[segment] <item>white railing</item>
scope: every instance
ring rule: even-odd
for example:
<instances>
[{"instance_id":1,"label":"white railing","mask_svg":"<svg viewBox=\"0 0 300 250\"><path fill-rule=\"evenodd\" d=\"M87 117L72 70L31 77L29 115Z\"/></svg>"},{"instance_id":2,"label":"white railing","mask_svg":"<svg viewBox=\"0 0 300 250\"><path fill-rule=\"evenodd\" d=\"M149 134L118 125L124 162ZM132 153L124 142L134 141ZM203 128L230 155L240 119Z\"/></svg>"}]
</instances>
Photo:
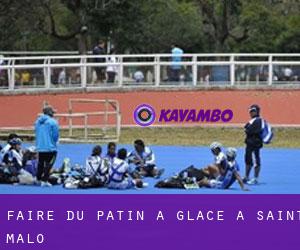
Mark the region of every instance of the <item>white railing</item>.
<instances>
[{"instance_id":1,"label":"white railing","mask_svg":"<svg viewBox=\"0 0 300 250\"><path fill-rule=\"evenodd\" d=\"M80 54L79 51L0 51L0 55L7 56L5 57L14 56L18 56L16 57L23 56L39 56L60 55L78 55ZM87 52L90 54L93 52Z\"/></svg>"},{"instance_id":2,"label":"white railing","mask_svg":"<svg viewBox=\"0 0 300 250\"><path fill-rule=\"evenodd\" d=\"M180 55L164 54L141 54L137 55L114 55L116 61L110 62L111 56L77 55L62 55L48 56L0 57L0 87L1 91L21 89L42 89L73 88L120 87L127 86L136 87L141 86L145 87L176 86L226 86L275 85L279 84L300 85L300 54L184 54ZM116 72L116 78L108 82L106 72L108 66Z\"/></svg>"}]
</instances>

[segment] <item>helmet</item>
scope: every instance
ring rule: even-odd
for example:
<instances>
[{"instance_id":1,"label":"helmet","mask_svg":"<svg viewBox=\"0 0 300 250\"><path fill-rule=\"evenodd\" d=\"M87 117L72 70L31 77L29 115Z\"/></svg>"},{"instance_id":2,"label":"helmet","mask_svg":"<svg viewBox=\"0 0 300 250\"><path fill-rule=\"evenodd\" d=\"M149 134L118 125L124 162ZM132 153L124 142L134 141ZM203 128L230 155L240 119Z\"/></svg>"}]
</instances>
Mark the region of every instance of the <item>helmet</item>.
<instances>
[{"instance_id":1,"label":"helmet","mask_svg":"<svg viewBox=\"0 0 300 250\"><path fill-rule=\"evenodd\" d=\"M15 138L19 138L20 137L16 134L14 133L10 133L12 134L9 134L7 141L9 144L9 141Z\"/></svg>"},{"instance_id":2,"label":"helmet","mask_svg":"<svg viewBox=\"0 0 300 250\"><path fill-rule=\"evenodd\" d=\"M218 142L214 142L210 145L210 149L213 150L217 149L217 148L221 149L222 145L222 144Z\"/></svg>"},{"instance_id":3,"label":"helmet","mask_svg":"<svg viewBox=\"0 0 300 250\"><path fill-rule=\"evenodd\" d=\"M14 138L10 140L9 143L11 145L21 145L22 144L22 140L19 138Z\"/></svg>"},{"instance_id":4,"label":"helmet","mask_svg":"<svg viewBox=\"0 0 300 250\"><path fill-rule=\"evenodd\" d=\"M236 158L237 154L237 149L232 147L228 147L230 148L227 148L226 153L226 157L227 155L228 160L234 160Z\"/></svg>"},{"instance_id":5,"label":"helmet","mask_svg":"<svg viewBox=\"0 0 300 250\"><path fill-rule=\"evenodd\" d=\"M258 115L260 112L260 107L256 104L254 104L249 107L249 112L255 111Z\"/></svg>"}]
</instances>

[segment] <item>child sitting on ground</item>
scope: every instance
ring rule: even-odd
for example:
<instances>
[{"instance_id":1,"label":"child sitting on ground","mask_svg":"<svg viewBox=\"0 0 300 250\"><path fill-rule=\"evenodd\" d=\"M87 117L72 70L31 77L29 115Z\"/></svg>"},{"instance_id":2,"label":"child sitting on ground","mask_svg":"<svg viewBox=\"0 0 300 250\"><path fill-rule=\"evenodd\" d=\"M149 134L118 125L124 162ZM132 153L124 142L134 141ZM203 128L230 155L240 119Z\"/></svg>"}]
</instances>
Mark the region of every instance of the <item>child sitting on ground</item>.
<instances>
[{"instance_id":1,"label":"child sitting on ground","mask_svg":"<svg viewBox=\"0 0 300 250\"><path fill-rule=\"evenodd\" d=\"M23 155L22 166L22 170L21 168L18 175L19 183L19 184L28 185L37 184L36 177L37 173L38 159L38 155L35 146L30 146L24 151Z\"/></svg>"},{"instance_id":2,"label":"child sitting on ground","mask_svg":"<svg viewBox=\"0 0 300 250\"><path fill-rule=\"evenodd\" d=\"M132 179L129 174L129 166L127 162L126 161L127 154L127 150L123 148L118 151L117 158L114 158L113 162L109 169L109 173L108 184L107 183L108 188L113 189L130 189L136 187L140 188L144 186L143 182L139 179Z\"/></svg>"},{"instance_id":3,"label":"child sitting on ground","mask_svg":"<svg viewBox=\"0 0 300 250\"><path fill-rule=\"evenodd\" d=\"M22 140L19 138L14 138L10 140L9 143L11 147L10 148L5 154L3 158L3 164L8 168L10 172L13 176L17 176L20 170L23 166L23 154L21 146L22 144Z\"/></svg>"},{"instance_id":4,"label":"child sitting on ground","mask_svg":"<svg viewBox=\"0 0 300 250\"><path fill-rule=\"evenodd\" d=\"M116 147L117 149L116 143L112 142L109 142L107 145L107 152L104 158L104 159L109 166L111 165L116 157Z\"/></svg>"},{"instance_id":5,"label":"child sitting on ground","mask_svg":"<svg viewBox=\"0 0 300 250\"><path fill-rule=\"evenodd\" d=\"M10 143L12 139L19 138L18 135L13 133L14 134L9 134L7 141L7 144L3 147L1 148L0 153L0 166L2 165L6 165L3 163L3 159L4 157L11 148L11 144Z\"/></svg>"},{"instance_id":6,"label":"child sitting on ground","mask_svg":"<svg viewBox=\"0 0 300 250\"><path fill-rule=\"evenodd\" d=\"M165 169L158 169L156 166L155 160L155 156L153 152L150 148L145 146L144 142L142 140L138 139L139 140L135 140L134 145L135 150L131 152L128 156L128 163L130 164L134 164L135 168L135 170L133 174L134 176L149 177L153 177L158 178L163 174L164 170Z\"/></svg>"},{"instance_id":7,"label":"child sitting on ground","mask_svg":"<svg viewBox=\"0 0 300 250\"><path fill-rule=\"evenodd\" d=\"M93 188L102 187L106 184L107 180L108 170L108 165L105 160L101 157L102 149L100 145L96 145L92 150L91 154L86 160L86 164L84 168L82 168L79 166L72 168L76 173L71 174L64 182L64 187L68 189L87 188Z\"/></svg>"},{"instance_id":8,"label":"child sitting on ground","mask_svg":"<svg viewBox=\"0 0 300 250\"><path fill-rule=\"evenodd\" d=\"M237 161L236 163L237 150L234 148L228 148L226 152L227 162L227 164L225 168L225 171L220 174L216 179L210 179L205 178L197 183L201 187L206 187L222 189L229 189L236 180L237 180L242 190L247 191L249 190L244 186L242 179L239 174L239 167Z\"/></svg>"}]
</instances>

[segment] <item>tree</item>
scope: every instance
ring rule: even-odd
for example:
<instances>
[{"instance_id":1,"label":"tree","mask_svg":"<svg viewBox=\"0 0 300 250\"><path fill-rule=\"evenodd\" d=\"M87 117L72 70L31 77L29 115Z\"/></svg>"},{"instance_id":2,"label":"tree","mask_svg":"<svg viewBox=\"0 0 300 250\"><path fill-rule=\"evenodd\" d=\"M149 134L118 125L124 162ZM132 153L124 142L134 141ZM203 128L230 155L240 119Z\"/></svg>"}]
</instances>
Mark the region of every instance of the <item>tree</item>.
<instances>
[{"instance_id":1,"label":"tree","mask_svg":"<svg viewBox=\"0 0 300 250\"><path fill-rule=\"evenodd\" d=\"M0 22L4 24L5 30L1 30L0 33L3 40L0 40L1 47L5 49L10 47L13 50L22 50L26 49L18 44L23 43L23 34L27 34L27 49L36 50L40 49L78 50L82 53L86 53L88 46L88 37L92 34L101 32L101 28L93 30L94 19L103 12L109 11L109 8L113 5L118 4L124 0L73 0L26 0L22 1L12 0L3 0L0 8L0 13L3 13L0 18ZM31 41L34 43L31 49ZM89 32L89 27L92 32Z\"/></svg>"},{"instance_id":2,"label":"tree","mask_svg":"<svg viewBox=\"0 0 300 250\"><path fill-rule=\"evenodd\" d=\"M115 14L115 20L112 20L112 24L113 38L118 49L122 51L129 50L134 53L145 53L170 52L170 48L171 44L176 43L182 47L188 49L192 49L197 46L199 48L201 45L202 38L201 27L202 22L193 3L181 2L173 0L159 0L147 1L133 0L127 2L118 10L120 14Z\"/></svg>"},{"instance_id":3,"label":"tree","mask_svg":"<svg viewBox=\"0 0 300 250\"><path fill-rule=\"evenodd\" d=\"M300 24L300 16L298 15L294 15L287 18L286 24L283 30L276 40L275 46L276 45L277 52L281 52L283 51L287 53L300 53L300 28L299 30Z\"/></svg>"},{"instance_id":4,"label":"tree","mask_svg":"<svg viewBox=\"0 0 300 250\"><path fill-rule=\"evenodd\" d=\"M0 7L0 50L78 50L82 53L86 53L99 38L110 40L115 44L118 53L146 53L169 52L171 43L176 43L187 52L299 52L299 17L300 5L297 0L221 0L108 0L2 0Z\"/></svg>"},{"instance_id":5,"label":"tree","mask_svg":"<svg viewBox=\"0 0 300 250\"><path fill-rule=\"evenodd\" d=\"M226 52L230 50L228 46L228 40L231 39L238 43L242 42L248 38L248 28L246 27L239 26L239 20L242 7L242 1L236 0L237 1L227 0L220 1L216 0L197 0L196 2L199 7L200 15L203 16L203 28L204 32L207 37L208 50L214 52Z\"/></svg>"},{"instance_id":6,"label":"tree","mask_svg":"<svg viewBox=\"0 0 300 250\"><path fill-rule=\"evenodd\" d=\"M85 0L71 0L51 1L39 0L42 7L42 15L39 16L40 29L45 33L61 40L66 40L77 39L78 43L78 49L81 54L86 54L89 46L88 41L88 37L91 33L89 29L95 32L103 33L101 29L93 26L95 19L104 12L107 12L114 4L120 4L123 0Z\"/></svg>"},{"instance_id":7,"label":"tree","mask_svg":"<svg viewBox=\"0 0 300 250\"><path fill-rule=\"evenodd\" d=\"M277 38L284 29L284 19L281 14L262 1L260 0L252 0L244 3L241 13L240 21L240 25L248 30L248 34L246 39L241 43L237 44L232 42L231 45L236 52L259 52L263 53L272 52L276 52L275 43Z\"/></svg>"},{"instance_id":8,"label":"tree","mask_svg":"<svg viewBox=\"0 0 300 250\"><path fill-rule=\"evenodd\" d=\"M203 26L204 32L207 38L206 43L208 44L207 51L216 52L272 52L299 51L299 35L296 18L297 19L300 8L299 2L295 0L257 0L241 1L225 0L221 1L215 0L195 0L199 7L199 12L203 19ZM291 46L287 41L291 39L294 41Z\"/></svg>"}]
</instances>

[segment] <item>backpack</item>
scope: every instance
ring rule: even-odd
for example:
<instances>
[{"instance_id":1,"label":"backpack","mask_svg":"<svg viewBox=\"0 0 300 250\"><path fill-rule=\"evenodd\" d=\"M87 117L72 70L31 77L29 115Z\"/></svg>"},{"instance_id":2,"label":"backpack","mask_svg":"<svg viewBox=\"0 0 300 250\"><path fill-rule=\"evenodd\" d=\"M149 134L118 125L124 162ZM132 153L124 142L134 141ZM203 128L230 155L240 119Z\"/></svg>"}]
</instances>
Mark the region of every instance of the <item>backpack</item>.
<instances>
[{"instance_id":1,"label":"backpack","mask_svg":"<svg viewBox=\"0 0 300 250\"><path fill-rule=\"evenodd\" d=\"M262 128L261 133L260 135L262 140L264 144L267 144L271 143L272 140L274 135L273 130L269 123L266 120L262 119Z\"/></svg>"},{"instance_id":2,"label":"backpack","mask_svg":"<svg viewBox=\"0 0 300 250\"><path fill-rule=\"evenodd\" d=\"M180 172L175 176L160 181L155 184L155 187L160 188L165 188L192 189L199 188L199 187L195 182L195 181L199 181L203 179L205 176L205 174L202 169L198 169L191 165Z\"/></svg>"}]
</instances>

